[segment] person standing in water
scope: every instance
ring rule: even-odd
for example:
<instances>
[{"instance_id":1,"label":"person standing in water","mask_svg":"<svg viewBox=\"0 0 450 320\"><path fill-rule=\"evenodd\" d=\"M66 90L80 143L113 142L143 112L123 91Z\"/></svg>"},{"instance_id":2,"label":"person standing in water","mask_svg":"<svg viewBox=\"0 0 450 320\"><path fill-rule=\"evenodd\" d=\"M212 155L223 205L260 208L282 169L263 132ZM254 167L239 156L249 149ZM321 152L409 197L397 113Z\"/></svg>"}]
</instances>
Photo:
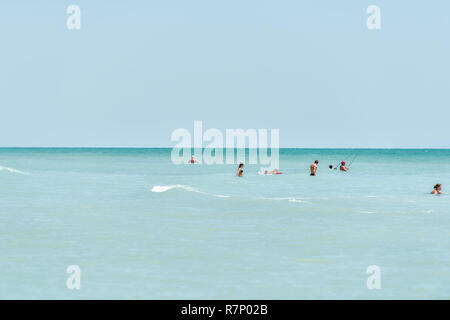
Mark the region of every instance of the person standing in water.
<instances>
[{"instance_id":1,"label":"person standing in water","mask_svg":"<svg viewBox=\"0 0 450 320\"><path fill-rule=\"evenodd\" d=\"M238 168L236 176L241 177L243 177L243 171L244 163L240 163Z\"/></svg>"},{"instance_id":2,"label":"person standing in water","mask_svg":"<svg viewBox=\"0 0 450 320\"><path fill-rule=\"evenodd\" d=\"M441 192L442 187L441 184L437 184L434 186L434 190L430 193L433 194L442 194L442 190Z\"/></svg>"},{"instance_id":3,"label":"person standing in water","mask_svg":"<svg viewBox=\"0 0 450 320\"><path fill-rule=\"evenodd\" d=\"M319 162L320 161L316 160L315 161L310 167L310 176L316 176L317 168Z\"/></svg>"},{"instance_id":4,"label":"person standing in water","mask_svg":"<svg viewBox=\"0 0 450 320\"><path fill-rule=\"evenodd\" d=\"M344 161L342 161L340 167L340 171L348 171L349 168L345 166L346 162Z\"/></svg>"}]
</instances>

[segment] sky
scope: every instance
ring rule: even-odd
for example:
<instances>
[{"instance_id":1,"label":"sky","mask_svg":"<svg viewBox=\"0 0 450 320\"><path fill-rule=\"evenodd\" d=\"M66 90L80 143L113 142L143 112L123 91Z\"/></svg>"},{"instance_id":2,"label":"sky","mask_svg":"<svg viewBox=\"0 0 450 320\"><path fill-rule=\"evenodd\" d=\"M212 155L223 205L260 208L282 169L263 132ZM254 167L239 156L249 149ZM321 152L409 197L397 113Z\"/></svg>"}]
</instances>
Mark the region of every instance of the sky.
<instances>
[{"instance_id":1,"label":"sky","mask_svg":"<svg viewBox=\"0 0 450 320\"><path fill-rule=\"evenodd\" d=\"M193 131L194 120L202 120L204 129L279 129L281 147L312 147L449 148L450 40L449 1L329 0L325 1L273 0L229 0L225 1L195 0L146 1L64 0L9 0L0 2L0 147L174 147L170 134L179 127ZM368 5L378 5L381 10L381 30L369 30L366 25ZM72 31L67 28L67 7L73 4L81 8L81 29Z\"/></svg>"}]
</instances>

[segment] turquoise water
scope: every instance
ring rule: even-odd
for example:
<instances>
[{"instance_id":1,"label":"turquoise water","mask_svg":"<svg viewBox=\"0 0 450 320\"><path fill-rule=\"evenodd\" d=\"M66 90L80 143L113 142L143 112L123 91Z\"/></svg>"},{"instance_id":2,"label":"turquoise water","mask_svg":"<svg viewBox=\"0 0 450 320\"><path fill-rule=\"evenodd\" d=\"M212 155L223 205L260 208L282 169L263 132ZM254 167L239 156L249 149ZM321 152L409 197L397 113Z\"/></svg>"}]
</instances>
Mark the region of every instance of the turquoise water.
<instances>
[{"instance_id":1,"label":"turquoise water","mask_svg":"<svg viewBox=\"0 0 450 320\"><path fill-rule=\"evenodd\" d=\"M434 184L442 182L444 193L450 184L450 150L370 150L280 149L280 168L282 175L266 176L258 174L260 165L245 165L243 178L235 177L236 165L172 165L169 149L0 149L0 298L41 298L186 299L385 299L450 298L450 195L433 196L429 194ZM369 290L366 286L366 267L377 264L381 270L381 290ZM69 290L66 286L68 265L78 265L81 269L81 290ZM336 164L349 155L357 155L348 174L327 169L329 164ZM309 177L307 167L316 159L320 160L317 177Z\"/></svg>"}]
</instances>

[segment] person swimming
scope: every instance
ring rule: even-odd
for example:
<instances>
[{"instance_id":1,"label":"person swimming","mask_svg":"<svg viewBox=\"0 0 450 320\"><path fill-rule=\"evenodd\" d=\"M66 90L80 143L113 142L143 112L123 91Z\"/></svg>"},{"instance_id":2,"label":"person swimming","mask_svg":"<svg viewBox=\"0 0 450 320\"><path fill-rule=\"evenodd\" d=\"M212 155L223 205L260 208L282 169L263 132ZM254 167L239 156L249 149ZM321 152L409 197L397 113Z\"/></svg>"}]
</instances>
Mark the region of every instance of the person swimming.
<instances>
[{"instance_id":1,"label":"person swimming","mask_svg":"<svg viewBox=\"0 0 450 320\"><path fill-rule=\"evenodd\" d=\"M315 161L310 167L310 176L316 176L317 168L319 162L320 161L316 160Z\"/></svg>"},{"instance_id":2,"label":"person swimming","mask_svg":"<svg viewBox=\"0 0 450 320\"><path fill-rule=\"evenodd\" d=\"M329 168L330 170L333 169L333 165L329 165Z\"/></svg>"},{"instance_id":3,"label":"person swimming","mask_svg":"<svg viewBox=\"0 0 450 320\"><path fill-rule=\"evenodd\" d=\"M275 169L271 171L266 170L265 169L264 174L268 175L277 174L281 174L280 170L279 172L275 167Z\"/></svg>"},{"instance_id":4,"label":"person swimming","mask_svg":"<svg viewBox=\"0 0 450 320\"><path fill-rule=\"evenodd\" d=\"M341 170L339 171L347 171L350 169L344 165L347 163L344 161L342 161L339 169Z\"/></svg>"},{"instance_id":5,"label":"person swimming","mask_svg":"<svg viewBox=\"0 0 450 320\"><path fill-rule=\"evenodd\" d=\"M240 163L238 168L236 176L241 177L243 177L243 171L244 163Z\"/></svg>"},{"instance_id":6,"label":"person swimming","mask_svg":"<svg viewBox=\"0 0 450 320\"><path fill-rule=\"evenodd\" d=\"M430 193L433 194L442 194L442 188L441 184L437 184L434 186L434 190Z\"/></svg>"}]
</instances>

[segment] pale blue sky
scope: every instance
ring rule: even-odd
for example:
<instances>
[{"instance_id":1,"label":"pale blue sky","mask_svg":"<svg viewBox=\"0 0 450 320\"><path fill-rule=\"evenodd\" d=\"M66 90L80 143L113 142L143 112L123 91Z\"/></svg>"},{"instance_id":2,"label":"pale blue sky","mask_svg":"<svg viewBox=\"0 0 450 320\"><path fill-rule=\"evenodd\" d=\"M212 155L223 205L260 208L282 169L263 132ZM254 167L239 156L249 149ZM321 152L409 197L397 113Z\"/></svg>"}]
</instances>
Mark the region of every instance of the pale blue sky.
<instances>
[{"instance_id":1,"label":"pale blue sky","mask_svg":"<svg viewBox=\"0 0 450 320\"><path fill-rule=\"evenodd\" d=\"M80 0L14 1L0 3L0 109L0 146L174 146L169 134L178 127L192 130L194 120L203 120L205 128L279 128L281 147L450 147L449 105L450 3L443 1L362 1L312 1L212 0L133 1ZM81 7L81 30L69 31L66 27L66 9L71 3ZM372 4L381 6L381 30L368 30L366 8Z\"/></svg>"}]
</instances>

